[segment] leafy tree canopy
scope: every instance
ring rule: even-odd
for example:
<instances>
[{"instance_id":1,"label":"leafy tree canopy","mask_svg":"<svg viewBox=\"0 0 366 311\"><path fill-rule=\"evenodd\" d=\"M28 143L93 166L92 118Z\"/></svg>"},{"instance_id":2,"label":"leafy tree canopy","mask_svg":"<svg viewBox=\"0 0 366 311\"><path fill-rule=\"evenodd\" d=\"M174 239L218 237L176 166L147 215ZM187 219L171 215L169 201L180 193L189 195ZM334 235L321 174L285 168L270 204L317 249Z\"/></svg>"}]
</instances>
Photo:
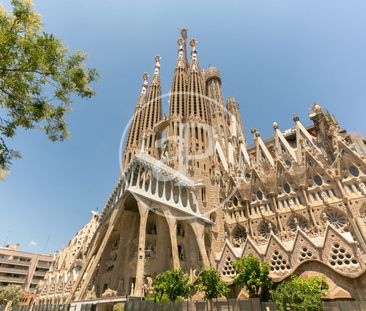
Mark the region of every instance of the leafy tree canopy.
<instances>
[{"instance_id":1,"label":"leafy tree canopy","mask_svg":"<svg viewBox=\"0 0 366 311\"><path fill-rule=\"evenodd\" d=\"M290 280L282 282L273 292L272 295L277 307L277 310L282 311L286 311L288 306L292 311L319 311L323 310L323 304L321 299L323 295L327 292L328 286L324 279L319 277L302 278L302 277L293 276Z\"/></svg>"},{"instance_id":2,"label":"leafy tree canopy","mask_svg":"<svg viewBox=\"0 0 366 311\"><path fill-rule=\"evenodd\" d=\"M156 295L156 301L160 302L163 296L166 295L170 301L176 301L180 298L187 298L191 297L192 293L193 286L190 282L189 276L183 272L182 268L174 270L169 270L164 273L157 275L153 282L153 287L155 291Z\"/></svg>"},{"instance_id":3,"label":"leafy tree canopy","mask_svg":"<svg viewBox=\"0 0 366 311\"><path fill-rule=\"evenodd\" d=\"M245 287L248 292L250 297L257 297L261 294L270 289L272 285L272 281L269 277L270 268L267 262L260 262L259 258L252 255L247 256L243 257L233 263L234 268L236 273L236 276L233 283Z\"/></svg>"},{"instance_id":4,"label":"leafy tree canopy","mask_svg":"<svg viewBox=\"0 0 366 311\"><path fill-rule=\"evenodd\" d=\"M220 274L217 270L212 268L202 270L198 277L196 282L198 290L205 292L205 300L211 300L223 296L228 293L229 289L225 282L221 280Z\"/></svg>"},{"instance_id":5,"label":"leafy tree canopy","mask_svg":"<svg viewBox=\"0 0 366 311\"><path fill-rule=\"evenodd\" d=\"M65 113L71 110L72 95L89 98L95 94L89 84L97 78L97 70L87 68L84 62L87 56L80 51L72 53L65 47L61 41L43 30L40 15L34 11L31 0L12 0L12 13L0 5L0 178L4 178L9 169L13 159L20 157L20 153L11 149L7 145L7 140L15 136L18 128L30 129L38 128L44 131L51 141L60 141L66 138L68 134L65 118Z\"/></svg>"},{"instance_id":6,"label":"leafy tree canopy","mask_svg":"<svg viewBox=\"0 0 366 311\"><path fill-rule=\"evenodd\" d=\"M15 306L16 306L20 303L22 296L22 291L20 287L15 285L10 285L0 288L0 305L5 305L10 301L12 301L12 305Z\"/></svg>"}]
</instances>

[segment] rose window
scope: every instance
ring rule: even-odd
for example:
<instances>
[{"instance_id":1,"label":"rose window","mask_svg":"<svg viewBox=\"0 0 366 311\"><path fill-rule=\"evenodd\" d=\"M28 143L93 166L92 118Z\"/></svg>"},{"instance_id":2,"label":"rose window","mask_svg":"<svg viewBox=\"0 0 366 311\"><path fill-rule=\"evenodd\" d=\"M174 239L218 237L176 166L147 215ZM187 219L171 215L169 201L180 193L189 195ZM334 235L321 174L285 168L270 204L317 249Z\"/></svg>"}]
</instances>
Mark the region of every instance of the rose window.
<instances>
[{"instance_id":1,"label":"rose window","mask_svg":"<svg viewBox=\"0 0 366 311\"><path fill-rule=\"evenodd\" d=\"M247 236L247 234L246 229L240 226L236 226L233 232L233 234L232 241L234 245L234 246L239 247L243 245L246 240Z\"/></svg>"},{"instance_id":2,"label":"rose window","mask_svg":"<svg viewBox=\"0 0 366 311\"><path fill-rule=\"evenodd\" d=\"M273 231L273 233L276 233L276 228L269 222L262 222L262 223L259 229L259 232L262 237L267 238L270 236L271 231Z\"/></svg>"},{"instance_id":3,"label":"rose window","mask_svg":"<svg viewBox=\"0 0 366 311\"><path fill-rule=\"evenodd\" d=\"M309 227L307 220L302 217L293 217L289 224L289 228L293 231L296 231L298 226L304 231Z\"/></svg>"},{"instance_id":4,"label":"rose window","mask_svg":"<svg viewBox=\"0 0 366 311\"><path fill-rule=\"evenodd\" d=\"M341 214L337 212L330 212L326 214L329 222L331 224L336 228L339 229L344 230L347 225L347 221L346 217Z\"/></svg>"}]
</instances>

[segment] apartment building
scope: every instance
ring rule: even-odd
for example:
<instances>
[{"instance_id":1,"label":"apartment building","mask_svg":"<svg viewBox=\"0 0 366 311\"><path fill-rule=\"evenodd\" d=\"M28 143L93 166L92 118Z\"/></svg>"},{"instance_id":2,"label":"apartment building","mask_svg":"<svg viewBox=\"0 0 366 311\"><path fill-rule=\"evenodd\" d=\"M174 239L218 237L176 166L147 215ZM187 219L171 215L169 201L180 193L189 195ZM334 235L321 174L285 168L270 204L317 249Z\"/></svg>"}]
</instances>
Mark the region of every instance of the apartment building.
<instances>
[{"instance_id":1,"label":"apartment building","mask_svg":"<svg viewBox=\"0 0 366 311\"><path fill-rule=\"evenodd\" d=\"M11 245L8 245L4 247L0 247L0 287L12 284L21 286L24 291L34 292L39 281L43 279L46 273L49 269L53 260L53 255L47 254L42 254L20 251L19 248L19 244L15 244Z\"/></svg>"}]
</instances>

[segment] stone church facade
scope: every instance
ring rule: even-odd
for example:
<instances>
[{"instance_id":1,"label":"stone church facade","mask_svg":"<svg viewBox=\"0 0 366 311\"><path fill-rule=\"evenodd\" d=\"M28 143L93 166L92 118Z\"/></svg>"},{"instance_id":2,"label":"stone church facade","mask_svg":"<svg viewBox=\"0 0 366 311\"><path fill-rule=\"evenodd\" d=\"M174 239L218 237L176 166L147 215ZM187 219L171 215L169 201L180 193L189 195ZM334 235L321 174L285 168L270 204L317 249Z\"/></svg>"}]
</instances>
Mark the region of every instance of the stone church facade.
<instances>
[{"instance_id":1,"label":"stone church facade","mask_svg":"<svg viewBox=\"0 0 366 311\"><path fill-rule=\"evenodd\" d=\"M69 295L73 285L81 268L85 261L84 256L87 252L88 248L99 225L99 214L95 212L92 212L92 216L88 223L82 227L68 243L68 245L54 254L54 259L50 268L47 272L43 280L38 283L35 295L35 304L63 304Z\"/></svg>"},{"instance_id":2,"label":"stone church facade","mask_svg":"<svg viewBox=\"0 0 366 311\"><path fill-rule=\"evenodd\" d=\"M342 129L333 115L316 103L312 105L308 116L312 122L311 126L305 127L298 116L293 116L294 127L283 132L277 123L273 123L273 137L263 140L258 129L252 129L254 144L248 145L243 129L238 102L231 96L225 101L222 90L222 80L219 70L213 67L202 69L199 64L195 38L188 42L186 29L182 29L178 44L178 54L169 95L169 115L162 116L162 92L160 80L160 56L156 57L154 71L150 80L147 72L143 76L143 84L130 125L121 162L122 172L100 216L98 228L83 259L83 264L71 288L67 301L111 295L143 296L155 275L169 269L181 267L194 278L202 267L214 266L229 283L235 275L231 262L250 253L270 263L273 281L280 281L292 274L303 275L324 274L330 286L329 298L359 298L366 294L365 260L366 242L366 148L364 139Z\"/></svg>"}]
</instances>

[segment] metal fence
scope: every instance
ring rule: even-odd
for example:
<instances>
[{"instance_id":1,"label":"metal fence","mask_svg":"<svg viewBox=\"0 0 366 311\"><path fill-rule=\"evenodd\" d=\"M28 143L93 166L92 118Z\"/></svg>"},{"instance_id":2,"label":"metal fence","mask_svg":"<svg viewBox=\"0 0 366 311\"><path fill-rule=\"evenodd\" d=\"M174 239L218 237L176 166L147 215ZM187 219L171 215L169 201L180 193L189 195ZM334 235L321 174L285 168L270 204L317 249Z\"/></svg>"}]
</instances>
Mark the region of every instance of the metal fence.
<instances>
[{"instance_id":1,"label":"metal fence","mask_svg":"<svg viewBox=\"0 0 366 311\"><path fill-rule=\"evenodd\" d=\"M276 311L276 305L272 302L261 302L257 299L252 299L248 300L237 300L215 301L212 302L212 309L209 302L205 301L191 301L173 302L155 303L154 301L132 300L126 302L124 310L127 311L190 311L266 311ZM324 311L366 311L366 301L331 301L323 303ZM13 306L10 311L70 311L70 305L59 305L43 304L45 305L21 306ZM96 305L86 304L81 307L80 311L95 311ZM5 311L5 306L0 304L0 311Z\"/></svg>"},{"instance_id":2,"label":"metal fence","mask_svg":"<svg viewBox=\"0 0 366 311\"><path fill-rule=\"evenodd\" d=\"M266 310L275 311L276 309L274 303L260 303L259 299L251 299L249 300L237 300L215 301L211 303L206 301L188 302L190 301L156 303L152 301L148 301L134 300L128 301L125 306L125 311L144 311L142 310L160 311L219 311L268 311Z\"/></svg>"},{"instance_id":3,"label":"metal fence","mask_svg":"<svg viewBox=\"0 0 366 311\"><path fill-rule=\"evenodd\" d=\"M62 304L54 305L56 304L42 304L44 305L22 306L13 306L11 307L11 311L69 311L70 307L70 305ZM5 310L5 306L4 305L0 305L0 311L4 311Z\"/></svg>"},{"instance_id":4,"label":"metal fence","mask_svg":"<svg viewBox=\"0 0 366 311\"><path fill-rule=\"evenodd\" d=\"M366 301L335 301L333 302L324 302L324 311L366 311Z\"/></svg>"}]
</instances>

